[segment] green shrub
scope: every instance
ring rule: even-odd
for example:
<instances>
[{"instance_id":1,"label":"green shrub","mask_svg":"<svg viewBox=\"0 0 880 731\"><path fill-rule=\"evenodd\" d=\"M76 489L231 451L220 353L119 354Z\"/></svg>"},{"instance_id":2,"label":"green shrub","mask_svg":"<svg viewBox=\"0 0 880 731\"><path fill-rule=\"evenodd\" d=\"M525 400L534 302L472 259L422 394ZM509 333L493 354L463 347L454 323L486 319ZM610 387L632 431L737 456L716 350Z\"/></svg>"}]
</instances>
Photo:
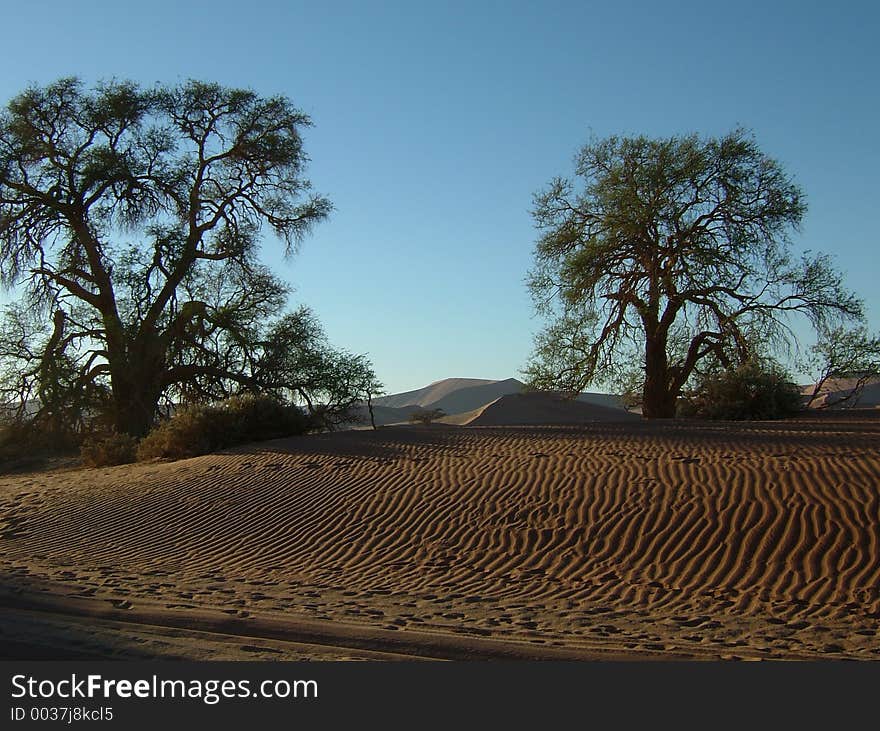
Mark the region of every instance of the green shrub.
<instances>
[{"instance_id":1,"label":"green shrub","mask_svg":"<svg viewBox=\"0 0 880 731\"><path fill-rule=\"evenodd\" d=\"M83 464L92 467L110 466L135 462L137 454L137 440L129 435L113 432L103 434L91 435L85 438L80 448L80 456Z\"/></svg>"},{"instance_id":2,"label":"green shrub","mask_svg":"<svg viewBox=\"0 0 880 731\"><path fill-rule=\"evenodd\" d=\"M735 369L712 372L701 377L693 390L687 393L679 404L678 414L685 417L720 420L767 420L783 418L793 415L802 409L803 400L798 388L780 368L749 361Z\"/></svg>"},{"instance_id":3,"label":"green shrub","mask_svg":"<svg viewBox=\"0 0 880 731\"><path fill-rule=\"evenodd\" d=\"M242 395L211 405L193 405L182 408L169 419L156 426L141 442L137 451L137 457L142 460L154 458L182 459L208 453L234 445L305 433L309 427L308 419L296 406L285 404L268 396Z\"/></svg>"},{"instance_id":4,"label":"green shrub","mask_svg":"<svg viewBox=\"0 0 880 731\"><path fill-rule=\"evenodd\" d=\"M269 396L246 394L232 397L221 403L220 407L225 411L230 422L230 431L235 437L237 443L265 440L303 433L308 430L308 420L305 414L295 406L283 403Z\"/></svg>"}]
</instances>

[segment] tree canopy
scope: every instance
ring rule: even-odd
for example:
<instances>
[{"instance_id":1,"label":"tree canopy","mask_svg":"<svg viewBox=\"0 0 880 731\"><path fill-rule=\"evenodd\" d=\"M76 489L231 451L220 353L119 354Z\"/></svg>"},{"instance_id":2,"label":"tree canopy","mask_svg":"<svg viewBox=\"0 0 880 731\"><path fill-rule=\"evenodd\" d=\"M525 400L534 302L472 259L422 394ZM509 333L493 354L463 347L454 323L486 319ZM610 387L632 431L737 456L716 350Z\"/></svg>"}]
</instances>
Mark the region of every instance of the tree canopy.
<instances>
[{"instance_id":1,"label":"tree canopy","mask_svg":"<svg viewBox=\"0 0 880 731\"><path fill-rule=\"evenodd\" d=\"M0 277L6 287L16 286L22 296L8 311L0 336L5 402L36 403L48 421L104 411L117 431L142 437L165 403L218 399L238 391L284 390L300 397L322 400L339 396L354 380L376 380L365 359L329 348L315 318L305 309L282 318L289 288L258 260L265 231L272 230L289 255L313 226L327 218L332 204L313 191L303 172L307 162L301 132L311 121L287 99L195 81L146 89L134 83L114 81L87 90L73 78L23 91L0 115ZM331 384L327 371L320 383L314 369L332 370L343 380Z\"/></svg>"},{"instance_id":2,"label":"tree canopy","mask_svg":"<svg viewBox=\"0 0 880 731\"><path fill-rule=\"evenodd\" d=\"M538 312L549 320L539 336L527 373L535 386L577 392L593 381L634 379L642 395L642 413L646 418L672 417L682 388L700 367L712 361L727 368L746 361L760 348L775 348L792 340L791 316L802 315L816 328L863 317L861 302L847 290L827 255L794 255L791 239L806 210L803 193L777 162L764 154L748 132L739 129L721 138L702 139L696 135L663 139L614 137L587 143L576 158L576 179L556 178L535 197L533 215L539 234L529 284Z\"/></svg>"}]
</instances>

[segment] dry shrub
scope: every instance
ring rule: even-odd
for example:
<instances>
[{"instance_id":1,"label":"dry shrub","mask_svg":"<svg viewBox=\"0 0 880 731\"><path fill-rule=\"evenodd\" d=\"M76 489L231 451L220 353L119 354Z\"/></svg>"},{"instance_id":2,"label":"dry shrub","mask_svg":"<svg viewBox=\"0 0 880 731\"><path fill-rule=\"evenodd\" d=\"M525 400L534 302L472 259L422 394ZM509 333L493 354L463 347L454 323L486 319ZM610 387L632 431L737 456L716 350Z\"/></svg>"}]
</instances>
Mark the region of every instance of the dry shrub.
<instances>
[{"instance_id":1,"label":"dry shrub","mask_svg":"<svg viewBox=\"0 0 880 731\"><path fill-rule=\"evenodd\" d=\"M54 460L68 458L74 461L79 452L80 441L78 435L50 430L43 424L32 419L20 418L14 416L4 415L0 419L0 474L14 472L44 469Z\"/></svg>"},{"instance_id":2,"label":"dry shrub","mask_svg":"<svg viewBox=\"0 0 880 731\"><path fill-rule=\"evenodd\" d=\"M241 395L210 405L193 405L182 408L169 419L159 424L142 440L137 450L137 459L144 460L154 458L179 459L197 456L238 444L300 434L308 430L309 424L307 418L300 409L267 396Z\"/></svg>"},{"instance_id":3,"label":"dry shrub","mask_svg":"<svg viewBox=\"0 0 880 731\"><path fill-rule=\"evenodd\" d=\"M130 463L136 461L137 449L137 440L130 435L111 432L110 433L91 435L84 439L80 449L80 455L83 465L91 467L97 467L117 465Z\"/></svg>"}]
</instances>

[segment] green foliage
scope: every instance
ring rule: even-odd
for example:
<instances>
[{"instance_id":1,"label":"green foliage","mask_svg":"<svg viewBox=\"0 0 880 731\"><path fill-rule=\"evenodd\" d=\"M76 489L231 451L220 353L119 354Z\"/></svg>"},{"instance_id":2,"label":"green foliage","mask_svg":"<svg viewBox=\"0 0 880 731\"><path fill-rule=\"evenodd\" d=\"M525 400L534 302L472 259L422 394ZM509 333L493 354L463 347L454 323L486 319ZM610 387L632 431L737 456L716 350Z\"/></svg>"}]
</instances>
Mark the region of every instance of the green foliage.
<instances>
[{"instance_id":1,"label":"green foliage","mask_svg":"<svg viewBox=\"0 0 880 731\"><path fill-rule=\"evenodd\" d=\"M129 435L111 432L107 434L89 435L84 439L80 448L80 455L83 465L90 467L110 466L130 463L136 461L138 444L137 439Z\"/></svg>"},{"instance_id":2,"label":"green foliage","mask_svg":"<svg viewBox=\"0 0 880 731\"><path fill-rule=\"evenodd\" d=\"M439 408L425 410L424 409L413 412L410 416L409 419L411 423L419 423L425 425L429 425L434 421L446 416L444 409Z\"/></svg>"},{"instance_id":3,"label":"green foliage","mask_svg":"<svg viewBox=\"0 0 880 731\"><path fill-rule=\"evenodd\" d=\"M309 429L309 420L299 408L268 396L240 395L212 405L196 404L182 408L170 418L156 426L140 443L137 450L137 459L144 460L155 458L178 459L196 456L239 444L301 434Z\"/></svg>"},{"instance_id":4,"label":"green foliage","mask_svg":"<svg viewBox=\"0 0 880 731\"><path fill-rule=\"evenodd\" d=\"M0 400L38 408L48 428L71 431L102 409L115 430L142 437L165 405L221 399L240 390L262 391L279 385L261 380L265 338L284 311L289 288L257 260L263 232L269 227L281 241L284 253L292 253L304 236L330 213L330 201L313 193L304 173L307 160L301 134L311 121L287 99L196 81L146 88L135 83L112 81L87 90L77 79L67 78L45 86L30 86L0 111L0 282L23 293L15 312L9 311L0 349Z\"/></svg>"},{"instance_id":5,"label":"green foliage","mask_svg":"<svg viewBox=\"0 0 880 731\"><path fill-rule=\"evenodd\" d=\"M790 237L798 228L806 209L803 193L777 162L763 153L749 133L737 129L724 137L704 139L694 135L664 139L612 137L585 145L577 158L576 180L557 178L535 197L533 216L539 234L529 284L537 311L549 320L546 329L536 337L534 356L525 371L532 384L542 389L580 392L592 383L628 382L632 364L639 362L643 413L648 418L674 416L676 399L693 374L711 362L724 367L769 353L754 352L754 342L782 348L792 339L790 316L803 315L815 328L864 317L861 302L843 286L842 278L826 256L798 256L791 250Z\"/></svg>"},{"instance_id":6,"label":"green foliage","mask_svg":"<svg viewBox=\"0 0 880 731\"><path fill-rule=\"evenodd\" d=\"M30 424L35 437L62 446L76 444L84 433L90 430L90 422L105 411L108 395L106 389L101 384L79 378L81 365L65 347L65 318L56 310L55 317L47 321L45 313L15 304L5 306L0 323L0 396L8 416L22 427L25 423Z\"/></svg>"},{"instance_id":7,"label":"green foliage","mask_svg":"<svg viewBox=\"0 0 880 731\"><path fill-rule=\"evenodd\" d=\"M785 418L793 415L803 409L803 398L797 385L777 366L760 364L756 361L749 361L736 368L715 370L698 377L695 387L687 393L678 405L678 412L681 417L716 420L768 420Z\"/></svg>"},{"instance_id":8,"label":"green foliage","mask_svg":"<svg viewBox=\"0 0 880 731\"><path fill-rule=\"evenodd\" d=\"M271 329L261 347L261 354L256 372L260 380L279 397L288 397L305 408L316 428L333 429L360 419L359 406L382 391L382 384L377 378L368 358L331 346L316 316L307 308L302 307L280 319Z\"/></svg>"}]
</instances>

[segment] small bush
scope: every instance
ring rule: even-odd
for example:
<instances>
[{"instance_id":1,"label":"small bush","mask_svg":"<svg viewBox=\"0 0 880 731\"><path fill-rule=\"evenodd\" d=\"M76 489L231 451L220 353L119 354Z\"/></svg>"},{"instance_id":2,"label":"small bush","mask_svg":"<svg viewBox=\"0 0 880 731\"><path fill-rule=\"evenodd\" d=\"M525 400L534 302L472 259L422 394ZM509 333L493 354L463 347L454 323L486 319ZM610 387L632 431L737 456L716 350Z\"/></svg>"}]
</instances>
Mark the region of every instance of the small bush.
<instances>
[{"instance_id":1,"label":"small bush","mask_svg":"<svg viewBox=\"0 0 880 731\"><path fill-rule=\"evenodd\" d=\"M221 426L214 410L202 405L191 405L178 410L171 418L158 424L143 438L137 449L137 459L142 460L158 457L173 459L181 459L207 453L221 442Z\"/></svg>"},{"instance_id":2,"label":"small bush","mask_svg":"<svg viewBox=\"0 0 880 731\"><path fill-rule=\"evenodd\" d=\"M241 395L210 405L195 405L184 407L167 420L159 424L141 442L137 451L137 458L142 460L154 458L182 459L208 453L234 445L305 433L309 427L308 418L295 406L286 404L267 396Z\"/></svg>"},{"instance_id":3,"label":"small bush","mask_svg":"<svg viewBox=\"0 0 880 731\"><path fill-rule=\"evenodd\" d=\"M41 446L38 432L32 421L15 418L4 419L0 425L0 448L5 449L15 449L27 446Z\"/></svg>"},{"instance_id":4,"label":"small bush","mask_svg":"<svg viewBox=\"0 0 880 731\"><path fill-rule=\"evenodd\" d=\"M37 419L30 417L17 417L13 416L8 418L0 418L0 450L9 450L26 449L30 451L40 451L49 454L56 454L75 453L81 442L81 435L69 431L55 429L43 419Z\"/></svg>"},{"instance_id":5,"label":"small bush","mask_svg":"<svg viewBox=\"0 0 880 731\"><path fill-rule=\"evenodd\" d=\"M78 445L70 443L70 440L47 434L32 420L18 418L13 415L4 414L0 419L0 474L41 469L47 466L49 460L61 457L72 457L77 454Z\"/></svg>"},{"instance_id":6,"label":"small bush","mask_svg":"<svg viewBox=\"0 0 880 731\"><path fill-rule=\"evenodd\" d=\"M80 456L83 464L90 467L97 467L117 465L130 463L136 461L137 451L137 440L129 435L113 432L104 434L94 435L85 438L80 448Z\"/></svg>"},{"instance_id":7,"label":"small bush","mask_svg":"<svg viewBox=\"0 0 880 731\"><path fill-rule=\"evenodd\" d=\"M232 397L221 403L220 407L226 412L230 425L230 432L235 438L237 443L259 441L304 433L308 430L309 424L306 415L294 405L286 404L269 396L241 395Z\"/></svg>"},{"instance_id":8,"label":"small bush","mask_svg":"<svg viewBox=\"0 0 880 731\"><path fill-rule=\"evenodd\" d=\"M679 416L695 418L721 420L768 420L788 417L801 410L803 399L797 386L779 368L751 362L734 369L715 372L703 376L692 391L687 394L679 405Z\"/></svg>"},{"instance_id":9,"label":"small bush","mask_svg":"<svg viewBox=\"0 0 880 731\"><path fill-rule=\"evenodd\" d=\"M429 425L434 421L445 416L446 415L443 409L437 408L429 410L420 410L412 413L409 418L411 423L420 423L424 425Z\"/></svg>"}]
</instances>

